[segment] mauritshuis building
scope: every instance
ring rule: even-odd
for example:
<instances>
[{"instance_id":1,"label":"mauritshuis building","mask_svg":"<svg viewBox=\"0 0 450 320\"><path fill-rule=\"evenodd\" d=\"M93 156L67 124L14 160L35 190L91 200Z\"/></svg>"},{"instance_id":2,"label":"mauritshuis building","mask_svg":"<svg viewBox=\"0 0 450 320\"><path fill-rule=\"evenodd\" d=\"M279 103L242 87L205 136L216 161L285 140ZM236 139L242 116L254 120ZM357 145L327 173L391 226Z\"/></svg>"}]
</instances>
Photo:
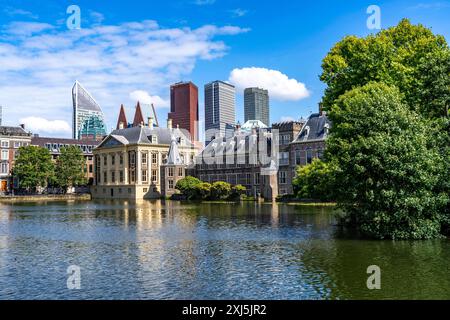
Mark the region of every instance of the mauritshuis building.
<instances>
[{"instance_id":1,"label":"mauritshuis building","mask_svg":"<svg viewBox=\"0 0 450 320\"><path fill-rule=\"evenodd\" d=\"M73 139L79 140L83 139L98 140L102 140L105 135L107 134L104 116L102 109L89 92L77 81L76 81L72 89L73 113Z\"/></svg>"}]
</instances>

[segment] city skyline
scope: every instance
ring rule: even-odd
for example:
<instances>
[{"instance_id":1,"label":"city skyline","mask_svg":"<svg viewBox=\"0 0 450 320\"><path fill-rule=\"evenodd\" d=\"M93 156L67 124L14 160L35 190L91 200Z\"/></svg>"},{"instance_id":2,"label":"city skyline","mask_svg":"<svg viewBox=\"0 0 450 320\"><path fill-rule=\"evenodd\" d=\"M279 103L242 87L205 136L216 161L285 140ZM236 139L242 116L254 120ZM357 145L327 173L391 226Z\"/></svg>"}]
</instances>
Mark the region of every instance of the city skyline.
<instances>
[{"instance_id":1,"label":"city skyline","mask_svg":"<svg viewBox=\"0 0 450 320\"><path fill-rule=\"evenodd\" d=\"M247 87L265 87L271 96L271 122L310 116L310 112L315 112L323 94L324 84L320 82L321 63L333 43L348 34L362 36L379 31L366 28L368 1L351 1L344 4L331 4L320 1L313 4L284 2L276 7L268 3L259 4L234 1L211 1L200 3L193 1L176 1L169 3L148 2L144 4L132 1L126 5L113 2L106 8L100 4L82 0L77 3L81 10L81 30L68 30L66 24L68 2L37 4L31 1L5 1L4 9L0 13L3 22L0 28L0 58L2 73L0 80L0 103L4 108L4 125L17 125L23 122L33 132L49 136L71 137L71 114L70 87L77 79L85 85L103 108L107 128L115 128L116 110L122 104L131 111L138 100L143 104L154 104L162 122L168 116L170 100L170 84L180 81L192 81L200 87L216 79L221 79L236 86L236 122L244 120L243 89ZM450 1L438 1L425 4L420 1L378 1L382 14L382 29L394 25L403 17L408 17L414 23L421 23L432 27L435 32L449 38L450 23L446 18L450 10ZM204 119L204 99L202 89L199 95L199 118ZM218 13L213 18L210 14L211 9Z\"/></svg>"}]
</instances>

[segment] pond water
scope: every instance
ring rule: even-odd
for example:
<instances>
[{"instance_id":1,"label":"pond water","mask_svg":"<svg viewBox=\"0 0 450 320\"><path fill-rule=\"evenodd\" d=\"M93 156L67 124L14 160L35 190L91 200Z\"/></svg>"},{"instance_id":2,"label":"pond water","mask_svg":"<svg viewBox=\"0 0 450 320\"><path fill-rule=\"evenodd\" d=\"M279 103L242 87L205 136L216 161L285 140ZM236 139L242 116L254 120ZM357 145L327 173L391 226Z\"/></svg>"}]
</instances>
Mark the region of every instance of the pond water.
<instances>
[{"instance_id":1,"label":"pond water","mask_svg":"<svg viewBox=\"0 0 450 320\"><path fill-rule=\"evenodd\" d=\"M308 207L295 205L246 203L236 204L160 202L156 201L129 202L125 201L94 202L58 202L0 205L0 299L414 299L450 299L450 241L446 239L427 241L371 241L352 238L343 234L335 224L332 207ZM381 290L367 290L367 267L375 264L381 268ZM67 283L69 266L78 266L80 270L80 290L68 290Z\"/></svg>"}]
</instances>

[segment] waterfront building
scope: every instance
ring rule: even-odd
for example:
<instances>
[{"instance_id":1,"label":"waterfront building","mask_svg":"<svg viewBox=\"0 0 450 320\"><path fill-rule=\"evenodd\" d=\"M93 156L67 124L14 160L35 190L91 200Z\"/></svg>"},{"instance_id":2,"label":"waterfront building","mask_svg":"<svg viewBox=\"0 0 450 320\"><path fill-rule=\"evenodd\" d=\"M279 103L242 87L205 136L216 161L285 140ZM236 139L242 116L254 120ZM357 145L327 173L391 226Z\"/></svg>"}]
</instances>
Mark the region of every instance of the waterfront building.
<instances>
[{"instance_id":1,"label":"waterfront building","mask_svg":"<svg viewBox=\"0 0 450 320\"><path fill-rule=\"evenodd\" d=\"M267 126L271 125L270 124L269 96L269 94L267 90L259 88L248 88L244 90L244 112L245 122L252 120L259 120Z\"/></svg>"},{"instance_id":2,"label":"waterfront building","mask_svg":"<svg viewBox=\"0 0 450 320\"><path fill-rule=\"evenodd\" d=\"M46 137L41 137L35 133L31 140L31 145L38 146L46 149L50 151L53 160L56 161L59 157L61 153L61 148L66 148L70 146L75 146L79 148L82 152L85 159L85 164L83 168L88 184L92 184L94 176L93 149L98 146L100 142L96 140L91 140L85 139L81 140L71 139L58 138Z\"/></svg>"},{"instance_id":3,"label":"waterfront building","mask_svg":"<svg viewBox=\"0 0 450 320\"><path fill-rule=\"evenodd\" d=\"M26 131L23 125L18 127L0 126L0 144L1 148L0 169L0 193L4 193L9 192L17 186L17 181L12 177L11 172L14 166L15 160L18 154L18 149L23 146L27 146L31 144L31 138L32 134Z\"/></svg>"},{"instance_id":4,"label":"waterfront building","mask_svg":"<svg viewBox=\"0 0 450 320\"><path fill-rule=\"evenodd\" d=\"M142 124L135 126L126 127L121 124L121 128L114 131L104 139L100 145L94 149L94 184L91 189L93 198L118 199L116 198L129 199L159 198L164 195L161 178L161 166L167 163L169 153L173 139L176 139L179 158L183 164L187 165L193 162L195 155L198 151L192 142L188 131L178 127L173 127L172 119L168 119L167 128L155 127L151 116L148 120L148 125ZM135 119L139 120L141 116L135 113ZM178 161L174 164L178 165Z\"/></svg>"},{"instance_id":5,"label":"waterfront building","mask_svg":"<svg viewBox=\"0 0 450 320\"><path fill-rule=\"evenodd\" d=\"M199 108L198 101L198 87L191 82L180 82L170 86L170 92L171 106L168 118L171 119L174 127L179 126L180 128L188 131L192 141L198 141L198 135Z\"/></svg>"},{"instance_id":6,"label":"waterfront building","mask_svg":"<svg viewBox=\"0 0 450 320\"><path fill-rule=\"evenodd\" d=\"M103 111L99 105L88 91L77 81L76 81L72 89L73 111L73 139L82 140L80 139L97 140L101 141L106 135L106 128Z\"/></svg>"},{"instance_id":7,"label":"waterfront building","mask_svg":"<svg viewBox=\"0 0 450 320\"><path fill-rule=\"evenodd\" d=\"M236 120L235 109L235 87L232 85L222 81L214 81L205 85L205 92L204 96L205 102L205 138L206 144L218 137L224 137L228 138L232 136L234 131L234 125Z\"/></svg>"},{"instance_id":8,"label":"waterfront building","mask_svg":"<svg viewBox=\"0 0 450 320\"><path fill-rule=\"evenodd\" d=\"M280 195L293 194L292 181L295 175L295 170L296 169L292 170L290 158L291 150L291 144L298 135L301 130L305 124L306 120L301 119L297 121L289 121L272 124L272 131L276 131L279 133L276 136L278 140L278 162L279 168L278 175L279 193Z\"/></svg>"},{"instance_id":9,"label":"waterfront building","mask_svg":"<svg viewBox=\"0 0 450 320\"><path fill-rule=\"evenodd\" d=\"M325 112L321 110L319 111L321 112L312 114L308 119L295 139L290 145L290 155L289 159L290 163L291 171L295 173L296 166L304 166L312 163L314 158L322 159L325 151L325 143L332 125ZM292 180L295 175L287 175L287 185L292 186Z\"/></svg>"},{"instance_id":10,"label":"waterfront building","mask_svg":"<svg viewBox=\"0 0 450 320\"><path fill-rule=\"evenodd\" d=\"M277 171L275 163L272 154L272 136L269 129L253 128L251 132L242 131L238 125L232 138L219 137L209 143L205 149L196 157L195 165L188 168L188 174L196 177L205 182L212 183L219 181L227 182L233 185L241 184L246 187L248 196L261 197L272 202L278 194Z\"/></svg>"}]
</instances>

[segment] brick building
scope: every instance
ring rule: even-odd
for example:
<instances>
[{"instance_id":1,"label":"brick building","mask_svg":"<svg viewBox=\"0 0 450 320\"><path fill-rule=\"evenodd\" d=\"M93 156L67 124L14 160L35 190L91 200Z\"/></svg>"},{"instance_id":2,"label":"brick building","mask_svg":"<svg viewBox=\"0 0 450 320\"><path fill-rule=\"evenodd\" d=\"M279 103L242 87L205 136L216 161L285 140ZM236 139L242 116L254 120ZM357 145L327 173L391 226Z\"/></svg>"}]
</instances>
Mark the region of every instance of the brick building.
<instances>
[{"instance_id":1,"label":"brick building","mask_svg":"<svg viewBox=\"0 0 450 320\"><path fill-rule=\"evenodd\" d=\"M0 126L0 142L1 146L0 175L0 193L5 193L10 192L13 188L17 187L17 181L14 181L10 171L13 169L15 160L18 154L18 149L23 146L28 146L31 142L32 133L26 132L23 126L16 127Z\"/></svg>"},{"instance_id":2,"label":"brick building","mask_svg":"<svg viewBox=\"0 0 450 320\"><path fill-rule=\"evenodd\" d=\"M198 141L199 102L198 101L198 87L191 82L182 82L172 85L170 88L171 106L168 118L171 119L174 127L178 126L182 129L186 129L189 133L192 141Z\"/></svg>"}]
</instances>

